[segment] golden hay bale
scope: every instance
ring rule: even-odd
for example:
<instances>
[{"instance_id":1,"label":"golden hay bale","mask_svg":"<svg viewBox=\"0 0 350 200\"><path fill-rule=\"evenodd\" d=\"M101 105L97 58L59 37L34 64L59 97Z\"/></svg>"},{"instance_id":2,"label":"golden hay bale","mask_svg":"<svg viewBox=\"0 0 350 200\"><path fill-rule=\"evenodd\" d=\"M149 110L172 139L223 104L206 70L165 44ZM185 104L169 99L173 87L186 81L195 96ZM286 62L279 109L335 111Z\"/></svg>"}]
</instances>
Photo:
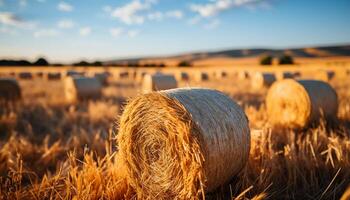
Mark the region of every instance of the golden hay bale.
<instances>
[{"instance_id":1,"label":"golden hay bale","mask_svg":"<svg viewBox=\"0 0 350 200\"><path fill-rule=\"evenodd\" d=\"M46 75L46 80L61 80L61 73L59 72L48 72Z\"/></svg>"},{"instance_id":2,"label":"golden hay bale","mask_svg":"<svg viewBox=\"0 0 350 200\"><path fill-rule=\"evenodd\" d=\"M323 114L326 119L335 118L337 114L338 104L337 95L334 89L330 85L325 82L314 80L297 80L288 79L279 81L272 85L268 92L266 99L267 112L269 117L269 121L274 125L282 126L292 128L303 128L307 126L311 123L318 122Z\"/></svg>"},{"instance_id":3,"label":"golden hay bale","mask_svg":"<svg viewBox=\"0 0 350 200\"><path fill-rule=\"evenodd\" d=\"M188 73L184 72L176 72L175 74L176 80L181 81L188 81L189 80L189 76Z\"/></svg>"},{"instance_id":4,"label":"golden hay bale","mask_svg":"<svg viewBox=\"0 0 350 200\"><path fill-rule=\"evenodd\" d=\"M66 100L69 102L75 102L79 100L94 99L100 98L101 96L102 85L101 85L100 81L93 77L66 77L64 80L64 89Z\"/></svg>"},{"instance_id":5,"label":"golden hay bale","mask_svg":"<svg viewBox=\"0 0 350 200\"><path fill-rule=\"evenodd\" d=\"M265 87L270 87L276 80L276 78L274 74L270 73L264 73L258 72L254 74L252 78L251 83L253 89L261 89Z\"/></svg>"},{"instance_id":6,"label":"golden hay bale","mask_svg":"<svg viewBox=\"0 0 350 200\"><path fill-rule=\"evenodd\" d=\"M293 79L294 77L294 73L290 72L286 72L280 71L278 72L276 72L275 75L277 80L281 80L289 78Z\"/></svg>"},{"instance_id":7,"label":"golden hay bale","mask_svg":"<svg viewBox=\"0 0 350 200\"><path fill-rule=\"evenodd\" d=\"M196 72L194 75L194 80L198 82L205 81L209 80L209 76L208 73L204 72Z\"/></svg>"},{"instance_id":8,"label":"golden hay bale","mask_svg":"<svg viewBox=\"0 0 350 200\"><path fill-rule=\"evenodd\" d=\"M322 71L324 70L320 71L319 70L316 74L315 72L315 79L319 80L326 81L326 82L332 80L334 78L335 74L335 72L334 71L326 70Z\"/></svg>"},{"instance_id":9,"label":"golden hay bale","mask_svg":"<svg viewBox=\"0 0 350 200\"><path fill-rule=\"evenodd\" d=\"M83 76L86 74L84 72L80 72L73 70L70 70L66 71L65 77L66 76Z\"/></svg>"},{"instance_id":10,"label":"golden hay bale","mask_svg":"<svg viewBox=\"0 0 350 200\"><path fill-rule=\"evenodd\" d=\"M33 78L33 75L29 72L22 72L18 73L18 78L24 80L29 80Z\"/></svg>"},{"instance_id":11,"label":"golden hay bale","mask_svg":"<svg viewBox=\"0 0 350 200\"><path fill-rule=\"evenodd\" d=\"M221 79L227 77L227 72L223 71L215 71L214 73L214 77L217 79Z\"/></svg>"},{"instance_id":12,"label":"golden hay bale","mask_svg":"<svg viewBox=\"0 0 350 200\"><path fill-rule=\"evenodd\" d=\"M117 138L119 146L119 155L121 159L121 164L127 167L127 181L136 192L138 199L196 199L204 196L205 192L210 192L229 181L242 170L248 159L250 147L250 134L247 117L241 107L224 94L215 90L195 88L191 89L182 88L144 94L135 98L126 106L121 118L120 129Z\"/></svg>"},{"instance_id":13,"label":"golden hay bale","mask_svg":"<svg viewBox=\"0 0 350 200\"><path fill-rule=\"evenodd\" d=\"M142 71L140 72L136 72L136 74L135 78L137 82L142 82L144 78L144 76L148 73L146 72Z\"/></svg>"},{"instance_id":14,"label":"golden hay bale","mask_svg":"<svg viewBox=\"0 0 350 200\"><path fill-rule=\"evenodd\" d=\"M177 87L177 82L174 76L172 75L160 74L156 74L150 75L152 74L147 74L146 76L145 74L142 84L142 89L143 93L151 92L152 91L165 90L175 88Z\"/></svg>"},{"instance_id":15,"label":"golden hay bale","mask_svg":"<svg viewBox=\"0 0 350 200\"><path fill-rule=\"evenodd\" d=\"M20 99L21 97L21 89L16 79L12 78L0 78L0 99L2 99L6 101L15 101Z\"/></svg>"},{"instance_id":16,"label":"golden hay bale","mask_svg":"<svg viewBox=\"0 0 350 200\"><path fill-rule=\"evenodd\" d=\"M238 72L237 76L238 74L238 79L241 80L245 80L249 79L249 73L246 71L242 71Z\"/></svg>"},{"instance_id":17,"label":"golden hay bale","mask_svg":"<svg viewBox=\"0 0 350 200\"><path fill-rule=\"evenodd\" d=\"M103 86L107 86L108 84L109 73L107 72L96 72L95 74L94 72L94 76L97 80L101 81L100 82Z\"/></svg>"}]
</instances>

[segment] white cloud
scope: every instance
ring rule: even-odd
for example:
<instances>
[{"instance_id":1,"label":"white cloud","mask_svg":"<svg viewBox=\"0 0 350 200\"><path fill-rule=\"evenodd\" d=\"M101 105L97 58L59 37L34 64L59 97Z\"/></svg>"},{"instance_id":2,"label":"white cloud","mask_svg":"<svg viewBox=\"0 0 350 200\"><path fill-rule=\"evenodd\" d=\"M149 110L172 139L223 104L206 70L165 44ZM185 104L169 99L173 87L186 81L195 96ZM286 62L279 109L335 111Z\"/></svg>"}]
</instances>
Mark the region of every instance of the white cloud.
<instances>
[{"instance_id":1,"label":"white cloud","mask_svg":"<svg viewBox=\"0 0 350 200\"><path fill-rule=\"evenodd\" d=\"M235 7L237 7L247 5L258 4L263 2L265 0L217 0L215 1L210 3L204 4L191 4L190 8L193 12L197 13L202 17L212 17L218 14L223 11L231 9Z\"/></svg>"},{"instance_id":2,"label":"white cloud","mask_svg":"<svg viewBox=\"0 0 350 200\"><path fill-rule=\"evenodd\" d=\"M28 22L23 20L14 14L10 12L0 12L0 24L12 26L20 28L27 28L29 29L35 27L35 23L31 22Z\"/></svg>"},{"instance_id":3,"label":"white cloud","mask_svg":"<svg viewBox=\"0 0 350 200\"><path fill-rule=\"evenodd\" d=\"M178 10L174 10L166 12L166 16L172 18L180 19L183 18L184 15L182 11Z\"/></svg>"},{"instance_id":4,"label":"white cloud","mask_svg":"<svg viewBox=\"0 0 350 200\"><path fill-rule=\"evenodd\" d=\"M84 27L79 30L79 34L82 36L88 36L92 31L91 27Z\"/></svg>"},{"instance_id":5,"label":"white cloud","mask_svg":"<svg viewBox=\"0 0 350 200\"><path fill-rule=\"evenodd\" d=\"M60 34L59 33L56 29L40 29L42 30L35 31L33 35L34 35L35 38L48 37L54 37Z\"/></svg>"},{"instance_id":6,"label":"white cloud","mask_svg":"<svg viewBox=\"0 0 350 200\"><path fill-rule=\"evenodd\" d=\"M133 38L137 36L138 34L139 36L139 31L137 30L129 30L127 33L127 35L131 38Z\"/></svg>"},{"instance_id":7,"label":"white cloud","mask_svg":"<svg viewBox=\"0 0 350 200\"><path fill-rule=\"evenodd\" d=\"M112 28L110 29L110 33L113 37L117 37L116 38L121 36L124 32L124 29L119 27L114 27L116 28Z\"/></svg>"},{"instance_id":8,"label":"white cloud","mask_svg":"<svg viewBox=\"0 0 350 200\"><path fill-rule=\"evenodd\" d=\"M123 6L115 8L111 13L111 16L118 19L122 22L128 25L137 24L141 24L145 21L145 17L143 16L141 12L145 11L150 9L153 4L157 3L157 1L155 0L146 0L143 2L139 0L134 0L129 3Z\"/></svg>"},{"instance_id":9,"label":"white cloud","mask_svg":"<svg viewBox=\"0 0 350 200\"><path fill-rule=\"evenodd\" d=\"M64 20L60 20L57 25L58 27L64 29L68 29L73 28L75 24L74 23L72 20L66 19L62 19Z\"/></svg>"},{"instance_id":10,"label":"white cloud","mask_svg":"<svg viewBox=\"0 0 350 200\"><path fill-rule=\"evenodd\" d=\"M64 12L69 12L73 11L74 7L71 5L65 2L60 2L58 5L57 9Z\"/></svg>"},{"instance_id":11,"label":"white cloud","mask_svg":"<svg viewBox=\"0 0 350 200\"><path fill-rule=\"evenodd\" d=\"M158 11L150 13L147 15L147 17L149 20L161 21L163 18L163 13Z\"/></svg>"},{"instance_id":12,"label":"white cloud","mask_svg":"<svg viewBox=\"0 0 350 200\"><path fill-rule=\"evenodd\" d=\"M217 19L213 19L215 20L212 20L207 24L204 25L204 28L207 29L213 29L220 25L220 21Z\"/></svg>"}]
</instances>

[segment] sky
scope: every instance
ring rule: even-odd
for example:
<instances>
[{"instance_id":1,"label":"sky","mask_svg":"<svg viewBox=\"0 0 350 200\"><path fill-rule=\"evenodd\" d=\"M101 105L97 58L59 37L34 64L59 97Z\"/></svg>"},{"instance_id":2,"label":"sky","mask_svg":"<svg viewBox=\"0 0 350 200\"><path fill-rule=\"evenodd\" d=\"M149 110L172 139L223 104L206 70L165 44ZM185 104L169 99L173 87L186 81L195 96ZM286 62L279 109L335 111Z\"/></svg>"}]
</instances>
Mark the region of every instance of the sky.
<instances>
[{"instance_id":1,"label":"sky","mask_svg":"<svg viewBox=\"0 0 350 200\"><path fill-rule=\"evenodd\" d=\"M288 48L308 46L321 46L345 44L350 44L350 0L344 0L130 0L5 0L0 0L0 58L13 59L25 59L34 60L42 56L53 62L69 62L81 60L105 60L143 56L170 55L182 53L212 50L252 48Z\"/></svg>"}]
</instances>

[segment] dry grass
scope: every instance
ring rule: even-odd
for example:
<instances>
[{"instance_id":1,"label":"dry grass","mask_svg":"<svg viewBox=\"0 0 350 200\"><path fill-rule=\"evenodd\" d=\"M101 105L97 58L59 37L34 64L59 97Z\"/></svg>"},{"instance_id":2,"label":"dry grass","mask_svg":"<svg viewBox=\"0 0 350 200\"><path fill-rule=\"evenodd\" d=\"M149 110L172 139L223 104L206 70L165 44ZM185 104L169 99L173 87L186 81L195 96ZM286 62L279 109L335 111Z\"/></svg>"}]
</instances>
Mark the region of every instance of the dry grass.
<instances>
[{"instance_id":1,"label":"dry grass","mask_svg":"<svg viewBox=\"0 0 350 200\"><path fill-rule=\"evenodd\" d=\"M124 176L125 170L118 168L117 147L115 141L115 135L118 130L116 122L127 97L135 96L140 88L139 84L126 80L115 81L109 86L103 90L103 98L94 102L85 102L76 106L65 105L62 101L62 85L57 80L49 83L37 80L19 81L23 89L24 101L14 105L0 106L0 199L121 199L120 195L126 191L132 192L125 183ZM339 103L338 122L330 129L325 122L321 122L319 126L305 130L295 131L269 128L264 101L266 90L253 91L249 90L249 81L244 81L234 84L229 80L223 80L219 83L212 81L203 82L196 85L222 90L239 103L247 113L252 131L252 141L249 161L243 172L228 183L205 197L209 199L339 199L350 185L350 79L339 80L335 79L330 82L338 93ZM180 86L186 86L192 83L180 82Z\"/></svg>"}]
</instances>

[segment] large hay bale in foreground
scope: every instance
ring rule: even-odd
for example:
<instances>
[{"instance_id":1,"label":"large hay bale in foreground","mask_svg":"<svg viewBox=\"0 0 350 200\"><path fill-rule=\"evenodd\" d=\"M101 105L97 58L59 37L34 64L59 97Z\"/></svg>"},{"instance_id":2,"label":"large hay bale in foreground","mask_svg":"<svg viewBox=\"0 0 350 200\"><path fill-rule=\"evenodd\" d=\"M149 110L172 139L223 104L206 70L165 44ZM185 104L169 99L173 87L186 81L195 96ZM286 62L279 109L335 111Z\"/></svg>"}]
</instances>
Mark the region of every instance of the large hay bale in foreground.
<instances>
[{"instance_id":1,"label":"large hay bale in foreground","mask_svg":"<svg viewBox=\"0 0 350 200\"><path fill-rule=\"evenodd\" d=\"M21 90L19 85L16 79L12 78L0 78L0 98L1 100L10 101L15 101L20 99L21 97Z\"/></svg>"},{"instance_id":2,"label":"large hay bale in foreground","mask_svg":"<svg viewBox=\"0 0 350 200\"><path fill-rule=\"evenodd\" d=\"M253 89L258 89L267 88L271 86L276 80L276 78L274 74L270 73L262 73L258 72L254 74L252 78L251 83Z\"/></svg>"},{"instance_id":3,"label":"large hay bale in foreground","mask_svg":"<svg viewBox=\"0 0 350 200\"><path fill-rule=\"evenodd\" d=\"M172 89L177 87L177 82L174 76L172 75L160 74L156 74L150 75L152 74L146 74L144 77L142 84L142 89L143 93L145 93L153 91L163 90Z\"/></svg>"},{"instance_id":4,"label":"large hay bale in foreground","mask_svg":"<svg viewBox=\"0 0 350 200\"><path fill-rule=\"evenodd\" d=\"M333 119L337 116L338 102L337 95L334 89L326 82L314 80L297 80L288 79L279 81L272 85L268 92L266 99L267 112L269 117L269 121L274 125L292 128L302 128L306 127L310 124L319 121L323 114L326 119Z\"/></svg>"},{"instance_id":5,"label":"large hay bale in foreground","mask_svg":"<svg viewBox=\"0 0 350 200\"><path fill-rule=\"evenodd\" d=\"M241 107L220 91L205 89L187 89L183 88L145 94L133 99L126 107L121 117L120 128L117 138L119 146L119 155L121 159L121 164L126 166L127 176L127 181L136 192L138 199L196 199L229 181L242 170L248 159L250 147L250 134L247 117Z\"/></svg>"},{"instance_id":6,"label":"large hay bale in foreground","mask_svg":"<svg viewBox=\"0 0 350 200\"><path fill-rule=\"evenodd\" d=\"M79 101L79 100L94 99L100 98L101 96L102 85L101 85L100 81L93 77L66 77L64 80L64 89L66 100L73 103Z\"/></svg>"}]
</instances>

